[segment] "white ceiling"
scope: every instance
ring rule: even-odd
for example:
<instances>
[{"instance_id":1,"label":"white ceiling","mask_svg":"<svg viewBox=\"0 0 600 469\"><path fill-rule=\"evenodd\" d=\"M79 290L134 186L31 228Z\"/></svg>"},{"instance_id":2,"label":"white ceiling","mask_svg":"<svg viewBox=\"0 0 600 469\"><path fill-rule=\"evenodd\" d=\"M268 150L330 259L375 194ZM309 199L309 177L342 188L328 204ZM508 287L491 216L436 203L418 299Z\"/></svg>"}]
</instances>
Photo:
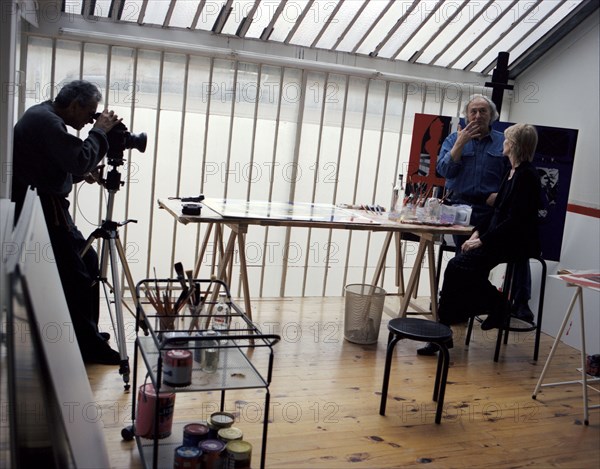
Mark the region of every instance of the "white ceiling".
<instances>
[{"instance_id":1,"label":"white ceiling","mask_svg":"<svg viewBox=\"0 0 600 469\"><path fill-rule=\"evenodd\" d=\"M62 0L61 9L70 14L103 18L119 23L159 26L166 29L211 31L216 34L260 41L270 41L309 48L333 51L481 73L487 76L494 69L499 52L509 52L509 77L513 79L589 14L597 14L598 0L406 0L191 0Z\"/></svg>"}]
</instances>

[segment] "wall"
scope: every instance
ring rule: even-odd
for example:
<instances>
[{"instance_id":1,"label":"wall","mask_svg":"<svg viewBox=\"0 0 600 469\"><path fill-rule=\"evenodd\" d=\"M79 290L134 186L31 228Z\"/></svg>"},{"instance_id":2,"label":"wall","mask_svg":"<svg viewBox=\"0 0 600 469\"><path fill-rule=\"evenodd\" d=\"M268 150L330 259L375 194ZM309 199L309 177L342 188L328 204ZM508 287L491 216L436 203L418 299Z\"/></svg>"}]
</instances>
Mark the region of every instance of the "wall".
<instances>
[{"instance_id":1,"label":"wall","mask_svg":"<svg viewBox=\"0 0 600 469\"><path fill-rule=\"evenodd\" d=\"M585 216L570 210L567 215L560 262L549 262L549 274L554 274L561 268L589 270L600 269L599 245L600 235L600 196L599 192L600 162L598 146L599 124L599 16L597 11L518 79L517 89L530 91L526 101L517 97L511 107L510 120L514 122L528 122L540 125L579 129L578 139L569 198L569 204L584 207ZM544 332L556 336L572 295L572 289L565 286L560 280L548 278L546 291L543 327ZM599 314L599 293L587 290L584 294L586 337L586 350L588 354L600 352L599 340L600 323ZM581 348L579 316L574 313L569 333L562 338L564 342L577 348Z\"/></svg>"}]
</instances>

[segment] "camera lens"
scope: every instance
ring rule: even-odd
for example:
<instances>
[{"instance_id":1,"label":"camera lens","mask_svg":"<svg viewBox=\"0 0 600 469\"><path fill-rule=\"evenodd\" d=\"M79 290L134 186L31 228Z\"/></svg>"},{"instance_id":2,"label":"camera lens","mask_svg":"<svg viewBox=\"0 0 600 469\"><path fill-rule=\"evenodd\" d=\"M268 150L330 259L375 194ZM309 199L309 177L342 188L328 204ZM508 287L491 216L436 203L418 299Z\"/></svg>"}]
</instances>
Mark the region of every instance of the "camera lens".
<instances>
[{"instance_id":1,"label":"camera lens","mask_svg":"<svg viewBox=\"0 0 600 469\"><path fill-rule=\"evenodd\" d=\"M146 147L147 143L147 134L144 132L137 134L128 133L126 137L125 147L129 149L135 149L142 153L145 152Z\"/></svg>"}]
</instances>

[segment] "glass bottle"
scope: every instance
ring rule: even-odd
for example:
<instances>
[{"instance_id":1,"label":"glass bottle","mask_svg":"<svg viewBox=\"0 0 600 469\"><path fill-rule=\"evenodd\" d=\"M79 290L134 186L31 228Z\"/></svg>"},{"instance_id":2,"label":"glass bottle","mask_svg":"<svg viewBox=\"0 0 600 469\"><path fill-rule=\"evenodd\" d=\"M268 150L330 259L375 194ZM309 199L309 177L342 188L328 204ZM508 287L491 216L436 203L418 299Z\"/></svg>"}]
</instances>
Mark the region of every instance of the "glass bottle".
<instances>
[{"instance_id":1,"label":"glass bottle","mask_svg":"<svg viewBox=\"0 0 600 469\"><path fill-rule=\"evenodd\" d=\"M207 373L212 373L217 372L219 360L219 344L217 340L210 338L201 341L200 355L201 370ZM213 330L204 331L204 337L213 337L217 335L217 332Z\"/></svg>"},{"instance_id":2,"label":"glass bottle","mask_svg":"<svg viewBox=\"0 0 600 469\"><path fill-rule=\"evenodd\" d=\"M227 293L221 292L219 295L218 300L215 306L215 311L213 315L212 322L212 329L216 331L221 334L226 334L228 329L230 328L231 320L231 309L227 301Z\"/></svg>"},{"instance_id":3,"label":"glass bottle","mask_svg":"<svg viewBox=\"0 0 600 469\"><path fill-rule=\"evenodd\" d=\"M399 174L397 183L394 187L392 192L392 196L388 218L391 220L398 220L400 217L400 213L402 209L404 195L403 182L403 175Z\"/></svg>"}]
</instances>

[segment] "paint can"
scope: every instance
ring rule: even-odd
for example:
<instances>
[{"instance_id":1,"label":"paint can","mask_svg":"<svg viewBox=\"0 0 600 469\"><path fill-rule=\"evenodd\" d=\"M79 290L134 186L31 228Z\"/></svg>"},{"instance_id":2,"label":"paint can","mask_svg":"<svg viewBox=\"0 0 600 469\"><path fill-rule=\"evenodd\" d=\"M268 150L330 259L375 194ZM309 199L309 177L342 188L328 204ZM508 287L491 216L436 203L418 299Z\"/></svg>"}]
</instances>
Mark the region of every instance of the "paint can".
<instances>
[{"instance_id":1,"label":"paint can","mask_svg":"<svg viewBox=\"0 0 600 469\"><path fill-rule=\"evenodd\" d=\"M218 431L224 428L228 428L232 426L235 420L235 416L233 414L225 412L215 412L209 416L208 424L210 431L210 438L218 438Z\"/></svg>"},{"instance_id":2,"label":"paint can","mask_svg":"<svg viewBox=\"0 0 600 469\"><path fill-rule=\"evenodd\" d=\"M223 465L223 454L226 444L219 440L213 439L207 439L199 442L199 448L202 452L201 459L201 469L222 469Z\"/></svg>"},{"instance_id":3,"label":"paint can","mask_svg":"<svg viewBox=\"0 0 600 469\"><path fill-rule=\"evenodd\" d=\"M252 446L249 442L242 440L234 440L227 443L226 447L225 469L251 469Z\"/></svg>"},{"instance_id":4,"label":"paint can","mask_svg":"<svg viewBox=\"0 0 600 469\"><path fill-rule=\"evenodd\" d=\"M185 425L183 432L183 446L191 446L196 447L203 440L208 438L209 428L207 424L201 423L193 423Z\"/></svg>"},{"instance_id":5,"label":"paint can","mask_svg":"<svg viewBox=\"0 0 600 469\"><path fill-rule=\"evenodd\" d=\"M173 469L199 469L201 463L200 459L203 452L197 447L181 446L175 449Z\"/></svg>"},{"instance_id":6,"label":"paint can","mask_svg":"<svg viewBox=\"0 0 600 469\"><path fill-rule=\"evenodd\" d=\"M175 400L175 394L171 392L160 392L158 396L152 383L141 385L138 394L136 419L134 427L136 435L141 437L150 439L154 438L155 414L158 399L158 439L167 438L171 433Z\"/></svg>"},{"instance_id":7,"label":"paint can","mask_svg":"<svg viewBox=\"0 0 600 469\"><path fill-rule=\"evenodd\" d=\"M226 444L230 441L238 440L242 440L243 436L242 430L236 427L225 428L219 429L217 434L219 439L226 443Z\"/></svg>"},{"instance_id":8,"label":"paint can","mask_svg":"<svg viewBox=\"0 0 600 469\"><path fill-rule=\"evenodd\" d=\"M193 360L191 351L185 350L168 350L165 355L163 366L163 380L164 384L174 387L182 387L189 386L192 381Z\"/></svg>"}]
</instances>

